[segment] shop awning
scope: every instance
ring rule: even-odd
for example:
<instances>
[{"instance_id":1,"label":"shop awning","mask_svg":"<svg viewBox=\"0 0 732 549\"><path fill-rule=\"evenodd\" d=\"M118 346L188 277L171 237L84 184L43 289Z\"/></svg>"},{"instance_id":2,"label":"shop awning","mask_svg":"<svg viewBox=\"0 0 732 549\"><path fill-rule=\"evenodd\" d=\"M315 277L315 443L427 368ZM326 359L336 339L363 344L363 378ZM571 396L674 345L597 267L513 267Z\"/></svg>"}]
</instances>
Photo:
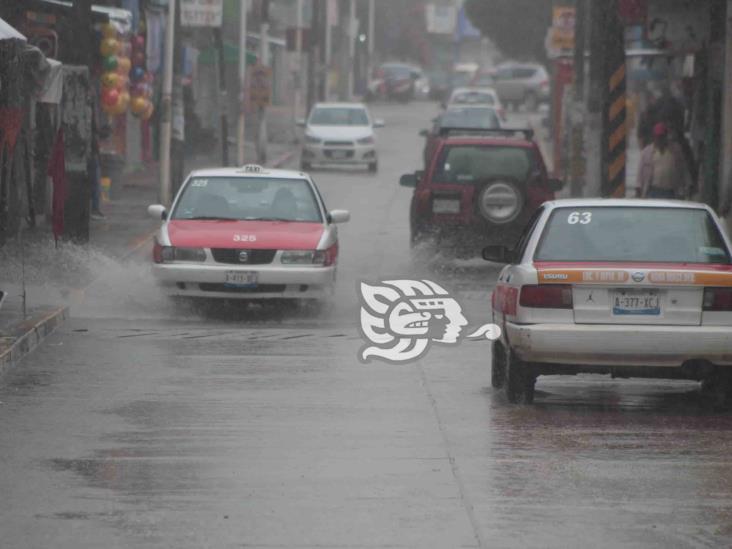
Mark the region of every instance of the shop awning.
<instances>
[{"instance_id":1,"label":"shop awning","mask_svg":"<svg viewBox=\"0 0 732 549\"><path fill-rule=\"evenodd\" d=\"M13 39L17 39L27 41L26 37L19 32L14 28L2 19L0 17L0 40Z\"/></svg>"}]
</instances>

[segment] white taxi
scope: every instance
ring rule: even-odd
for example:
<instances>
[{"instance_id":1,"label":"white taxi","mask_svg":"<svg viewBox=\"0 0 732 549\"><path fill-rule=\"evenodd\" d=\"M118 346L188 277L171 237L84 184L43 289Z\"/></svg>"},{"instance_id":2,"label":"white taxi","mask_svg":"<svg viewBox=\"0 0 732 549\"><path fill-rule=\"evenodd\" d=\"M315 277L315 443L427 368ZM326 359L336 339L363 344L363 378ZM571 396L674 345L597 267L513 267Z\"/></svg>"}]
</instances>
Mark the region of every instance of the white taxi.
<instances>
[{"instance_id":1,"label":"white taxi","mask_svg":"<svg viewBox=\"0 0 732 549\"><path fill-rule=\"evenodd\" d=\"M601 373L622 377L674 378L700 380L720 403L732 396L732 245L715 213L706 205L674 201L597 199L593 200L561 200L545 203L529 222L515 250L492 246L483 250L483 259L508 263L501 272L491 299L494 319L504 332L493 348L492 386L505 387L509 402L533 402L535 381L539 375Z\"/></svg>"},{"instance_id":2,"label":"white taxi","mask_svg":"<svg viewBox=\"0 0 732 549\"><path fill-rule=\"evenodd\" d=\"M268 169L253 165L240 168L224 168L195 171L190 174L180 189L169 211L163 205L153 205L148 208L149 215L164 222L155 238L153 254L153 273L166 293L175 296L218 298L302 298L306 299L325 298L331 295L335 281L338 252L338 236L336 224L349 221L349 212L342 210L328 211L314 181L304 172Z\"/></svg>"}]
</instances>

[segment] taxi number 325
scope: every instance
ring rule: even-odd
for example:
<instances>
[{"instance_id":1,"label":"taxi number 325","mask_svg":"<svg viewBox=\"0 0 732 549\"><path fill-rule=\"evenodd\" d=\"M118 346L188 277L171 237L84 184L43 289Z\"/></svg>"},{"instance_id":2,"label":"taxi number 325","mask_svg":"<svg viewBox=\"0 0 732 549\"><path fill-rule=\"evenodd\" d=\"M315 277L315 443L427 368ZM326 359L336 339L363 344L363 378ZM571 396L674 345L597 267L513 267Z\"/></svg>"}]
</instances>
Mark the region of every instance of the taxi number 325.
<instances>
[{"instance_id":1,"label":"taxi number 325","mask_svg":"<svg viewBox=\"0 0 732 549\"><path fill-rule=\"evenodd\" d=\"M590 224L592 220L592 212L572 212L568 217L568 224L573 225L579 224L586 225Z\"/></svg>"},{"instance_id":2,"label":"taxi number 325","mask_svg":"<svg viewBox=\"0 0 732 549\"><path fill-rule=\"evenodd\" d=\"M256 242L257 238L256 235L240 234L235 234L233 238L234 242Z\"/></svg>"}]
</instances>

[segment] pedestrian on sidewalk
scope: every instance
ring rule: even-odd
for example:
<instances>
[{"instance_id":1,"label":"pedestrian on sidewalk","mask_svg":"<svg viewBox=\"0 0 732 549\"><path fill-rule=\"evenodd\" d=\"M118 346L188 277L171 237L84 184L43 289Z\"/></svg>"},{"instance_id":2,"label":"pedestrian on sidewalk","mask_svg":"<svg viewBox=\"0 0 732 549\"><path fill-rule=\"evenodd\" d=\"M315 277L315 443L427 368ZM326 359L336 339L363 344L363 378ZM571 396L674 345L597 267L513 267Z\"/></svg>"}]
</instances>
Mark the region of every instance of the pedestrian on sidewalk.
<instances>
[{"instance_id":1,"label":"pedestrian on sidewalk","mask_svg":"<svg viewBox=\"0 0 732 549\"><path fill-rule=\"evenodd\" d=\"M638 186L640 196L644 198L687 199L690 186L690 176L681 147L674 141L670 139L668 126L664 123L660 122L653 127L653 142L644 148L641 155Z\"/></svg>"}]
</instances>

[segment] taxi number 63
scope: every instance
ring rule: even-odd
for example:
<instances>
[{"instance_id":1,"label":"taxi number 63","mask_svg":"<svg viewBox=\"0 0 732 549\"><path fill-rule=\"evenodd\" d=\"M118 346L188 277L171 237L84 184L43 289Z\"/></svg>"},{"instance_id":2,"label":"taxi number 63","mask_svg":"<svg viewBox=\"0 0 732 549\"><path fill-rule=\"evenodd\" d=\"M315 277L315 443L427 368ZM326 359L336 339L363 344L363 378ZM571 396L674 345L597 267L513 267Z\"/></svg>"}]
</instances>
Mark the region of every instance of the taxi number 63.
<instances>
[{"instance_id":1,"label":"taxi number 63","mask_svg":"<svg viewBox=\"0 0 732 549\"><path fill-rule=\"evenodd\" d=\"M240 234L235 234L233 238L234 242L256 242L257 238L256 235Z\"/></svg>"},{"instance_id":2,"label":"taxi number 63","mask_svg":"<svg viewBox=\"0 0 732 549\"><path fill-rule=\"evenodd\" d=\"M572 212L568 217L568 224L573 225L579 224L586 225L590 224L592 220L592 212Z\"/></svg>"}]
</instances>

